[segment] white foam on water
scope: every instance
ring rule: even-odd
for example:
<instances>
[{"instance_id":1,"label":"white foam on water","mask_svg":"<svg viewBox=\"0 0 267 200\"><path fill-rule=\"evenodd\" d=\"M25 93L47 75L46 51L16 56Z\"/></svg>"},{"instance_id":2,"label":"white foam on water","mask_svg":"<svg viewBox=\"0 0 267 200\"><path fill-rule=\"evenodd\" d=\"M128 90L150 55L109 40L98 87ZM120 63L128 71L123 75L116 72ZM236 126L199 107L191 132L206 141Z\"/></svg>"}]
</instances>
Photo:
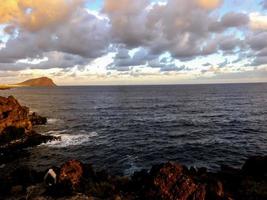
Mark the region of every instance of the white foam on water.
<instances>
[{"instance_id":1,"label":"white foam on water","mask_svg":"<svg viewBox=\"0 0 267 200\"><path fill-rule=\"evenodd\" d=\"M60 137L61 138L60 140L56 140L43 144L43 145L51 147L60 148L62 148L70 146L77 146L85 144L90 141L91 141L92 138L97 136L99 135L95 132L87 132L83 130L79 132L76 134L68 134L66 129L61 131L53 131L47 132L47 133L56 137Z\"/></svg>"},{"instance_id":2,"label":"white foam on water","mask_svg":"<svg viewBox=\"0 0 267 200\"><path fill-rule=\"evenodd\" d=\"M59 135L60 137L59 133L60 134L68 132L67 128L66 130L52 130L45 133L43 134L49 135L53 135L54 136Z\"/></svg>"},{"instance_id":3,"label":"white foam on water","mask_svg":"<svg viewBox=\"0 0 267 200\"><path fill-rule=\"evenodd\" d=\"M47 121L48 124L53 124L63 121L61 119L51 118L50 117Z\"/></svg>"}]
</instances>

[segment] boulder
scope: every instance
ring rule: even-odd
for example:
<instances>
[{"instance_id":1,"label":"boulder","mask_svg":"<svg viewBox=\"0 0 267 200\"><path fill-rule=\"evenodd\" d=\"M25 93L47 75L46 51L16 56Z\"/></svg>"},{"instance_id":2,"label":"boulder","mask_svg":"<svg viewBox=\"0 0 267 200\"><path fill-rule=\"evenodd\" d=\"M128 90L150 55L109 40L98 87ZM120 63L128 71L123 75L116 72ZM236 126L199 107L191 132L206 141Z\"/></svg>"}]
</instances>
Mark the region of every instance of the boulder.
<instances>
[{"instance_id":1,"label":"boulder","mask_svg":"<svg viewBox=\"0 0 267 200\"><path fill-rule=\"evenodd\" d=\"M152 168L150 175L152 179L150 188L145 195L147 199L151 199L174 200L186 200L193 199L204 200L206 194L205 185L195 182L189 175L188 177L187 171L184 166L180 165L180 164L168 162L166 164Z\"/></svg>"},{"instance_id":2,"label":"boulder","mask_svg":"<svg viewBox=\"0 0 267 200\"><path fill-rule=\"evenodd\" d=\"M47 118L45 117L40 116L35 112L33 112L33 113L29 115L29 119L34 127L34 125L45 125L47 122Z\"/></svg>"},{"instance_id":3,"label":"boulder","mask_svg":"<svg viewBox=\"0 0 267 200\"><path fill-rule=\"evenodd\" d=\"M0 98L0 136L5 129L11 126L17 128L24 128L26 133L32 130L32 124L29 119L29 108L20 105L16 99L12 96L7 97L9 98L1 97Z\"/></svg>"},{"instance_id":4,"label":"boulder","mask_svg":"<svg viewBox=\"0 0 267 200\"><path fill-rule=\"evenodd\" d=\"M81 185L81 180L83 176L84 172L84 168L83 164L79 161L75 160L70 160L61 166L58 180L59 184L63 185L70 186L73 191L78 190Z\"/></svg>"}]
</instances>

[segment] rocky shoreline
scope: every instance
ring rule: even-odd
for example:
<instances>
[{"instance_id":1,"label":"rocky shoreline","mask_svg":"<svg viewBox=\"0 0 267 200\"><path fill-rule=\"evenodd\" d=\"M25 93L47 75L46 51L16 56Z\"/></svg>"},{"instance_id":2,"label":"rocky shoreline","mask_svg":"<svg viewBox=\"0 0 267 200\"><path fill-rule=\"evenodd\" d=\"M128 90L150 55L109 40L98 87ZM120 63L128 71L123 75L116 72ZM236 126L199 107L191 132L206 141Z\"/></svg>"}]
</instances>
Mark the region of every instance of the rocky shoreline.
<instances>
[{"instance_id":1,"label":"rocky shoreline","mask_svg":"<svg viewBox=\"0 0 267 200\"><path fill-rule=\"evenodd\" d=\"M28 107L22 106L19 103L13 96L9 96L8 98L0 97L0 159L0 165L6 162L19 154L22 149L35 146L52 140L59 139L52 136L42 135L34 131L33 127L37 125L43 125L47 123L47 119L38 115L37 113L30 114Z\"/></svg>"},{"instance_id":2,"label":"rocky shoreline","mask_svg":"<svg viewBox=\"0 0 267 200\"><path fill-rule=\"evenodd\" d=\"M187 167L177 163L170 162L163 164L153 166L150 171L143 170L135 173L130 177L125 177L113 176L103 171L95 171L91 165L82 163L76 160L71 160L58 167L52 167L46 171L42 172L38 172L27 168L21 168L14 171L1 177L0 182L0 199L25 199L40 200L67 199L84 200L88 199L93 200L139 200L218 200L263 200L267 199L267 157L254 157L247 160L241 169L236 169L224 166L219 172L215 173L207 172L205 168L198 169L192 168L188 169Z\"/></svg>"},{"instance_id":3,"label":"rocky shoreline","mask_svg":"<svg viewBox=\"0 0 267 200\"><path fill-rule=\"evenodd\" d=\"M5 173L1 173L1 168L4 163L9 162L21 153L24 148L31 147L51 140L60 139L36 133L32 128L36 125L41 125L47 122L46 118L42 117L35 113L29 114L29 108L21 106L13 96L6 98L0 96L0 199L19 199L40 200L67 199L84 200L88 199L93 200L103 200L105 199L116 200L181 200L267 200L267 157L253 157L247 160L241 169L237 169L226 166L222 166L220 171L215 173L208 172L206 168L189 168L178 163L169 162L153 166L150 171L144 170L135 173L130 177L113 176L104 171L96 171L91 164L83 163L77 160L71 160L59 166L53 166L45 171L39 172L29 168L23 167Z\"/></svg>"}]
</instances>

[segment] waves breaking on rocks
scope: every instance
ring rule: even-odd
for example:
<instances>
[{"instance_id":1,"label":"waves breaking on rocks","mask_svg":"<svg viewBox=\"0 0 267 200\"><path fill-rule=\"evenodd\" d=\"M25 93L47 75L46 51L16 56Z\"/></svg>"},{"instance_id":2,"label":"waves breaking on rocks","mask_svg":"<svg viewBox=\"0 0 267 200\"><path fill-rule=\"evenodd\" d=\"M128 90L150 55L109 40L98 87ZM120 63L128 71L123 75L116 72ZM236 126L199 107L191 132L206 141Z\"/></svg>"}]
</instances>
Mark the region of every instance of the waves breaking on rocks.
<instances>
[{"instance_id":1,"label":"waves breaking on rocks","mask_svg":"<svg viewBox=\"0 0 267 200\"><path fill-rule=\"evenodd\" d=\"M59 137L62 139L58 140L50 141L50 142L42 144L42 145L51 147L56 148L62 148L72 146L84 145L98 135L96 132L88 132L84 130L79 131L76 133L71 134L69 130L61 130L57 131L50 131L45 134L51 135L55 137Z\"/></svg>"}]
</instances>

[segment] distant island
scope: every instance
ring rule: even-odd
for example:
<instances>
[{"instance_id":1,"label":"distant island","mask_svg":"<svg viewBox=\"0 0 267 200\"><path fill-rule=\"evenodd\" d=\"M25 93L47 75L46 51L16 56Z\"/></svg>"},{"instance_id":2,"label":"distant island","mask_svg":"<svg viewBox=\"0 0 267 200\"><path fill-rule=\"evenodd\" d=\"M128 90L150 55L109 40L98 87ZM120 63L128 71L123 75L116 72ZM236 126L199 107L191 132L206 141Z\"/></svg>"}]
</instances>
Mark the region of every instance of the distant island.
<instances>
[{"instance_id":1,"label":"distant island","mask_svg":"<svg viewBox=\"0 0 267 200\"><path fill-rule=\"evenodd\" d=\"M0 90L4 90L13 88L22 87L53 87L57 86L52 79L51 79L47 77L39 77L41 78L30 79L20 83L5 85L0 85Z\"/></svg>"},{"instance_id":2,"label":"distant island","mask_svg":"<svg viewBox=\"0 0 267 200\"><path fill-rule=\"evenodd\" d=\"M38 87L55 87L56 85L53 81L53 80L47 77L42 77L40 78L39 78L27 80L23 82L17 84L15 85L23 86Z\"/></svg>"}]
</instances>

